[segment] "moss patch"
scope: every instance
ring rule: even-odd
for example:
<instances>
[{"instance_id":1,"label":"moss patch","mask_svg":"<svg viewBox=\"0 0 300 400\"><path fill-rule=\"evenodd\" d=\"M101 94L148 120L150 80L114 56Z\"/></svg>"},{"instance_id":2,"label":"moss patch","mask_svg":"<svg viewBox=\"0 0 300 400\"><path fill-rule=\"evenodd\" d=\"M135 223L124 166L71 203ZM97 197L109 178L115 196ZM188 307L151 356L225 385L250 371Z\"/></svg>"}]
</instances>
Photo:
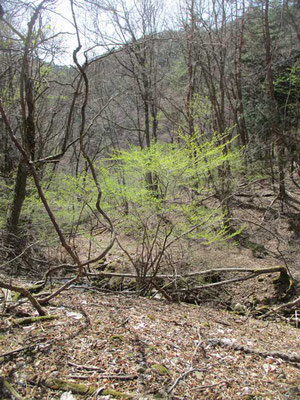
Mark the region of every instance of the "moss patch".
<instances>
[{"instance_id":1,"label":"moss patch","mask_svg":"<svg viewBox=\"0 0 300 400\"><path fill-rule=\"evenodd\" d=\"M123 336L121 335L113 335L109 337L109 340L112 341L118 341L123 342L124 340Z\"/></svg>"},{"instance_id":2,"label":"moss patch","mask_svg":"<svg viewBox=\"0 0 300 400\"><path fill-rule=\"evenodd\" d=\"M170 376L170 371L169 373L168 367L167 369L164 365L158 364L153 364L151 367L152 369L156 371L161 375L166 376Z\"/></svg>"}]
</instances>

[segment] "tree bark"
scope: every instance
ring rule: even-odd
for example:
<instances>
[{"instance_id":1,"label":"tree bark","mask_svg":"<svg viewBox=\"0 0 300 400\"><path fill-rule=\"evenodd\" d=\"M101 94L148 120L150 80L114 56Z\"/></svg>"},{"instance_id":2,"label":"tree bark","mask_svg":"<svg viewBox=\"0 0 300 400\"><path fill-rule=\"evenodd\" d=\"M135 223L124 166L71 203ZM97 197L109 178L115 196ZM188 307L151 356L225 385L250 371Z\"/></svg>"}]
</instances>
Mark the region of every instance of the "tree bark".
<instances>
[{"instance_id":1,"label":"tree bark","mask_svg":"<svg viewBox=\"0 0 300 400\"><path fill-rule=\"evenodd\" d=\"M269 19L269 0L265 0L264 15L263 14L264 20L265 46L266 72L266 76L268 84L270 101L271 103L271 127L273 135L275 142L275 146L277 151L278 171L278 177L279 191L278 195L280 200L283 200L286 196L285 182L284 161L285 148L284 147L283 139L280 132L279 115L275 94L274 79L272 65L271 39Z\"/></svg>"},{"instance_id":2,"label":"tree bark","mask_svg":"<svg viewBox=\"0 0 300 400\"><path fill-rule=\"evenodd\" d=\"M18 237L18 232L20 217L23 205L26 195L26 190L27 180L29 173L28 167L24 159L20 160L17 172L14 190L14 194L12 204L9 213L7 221L7 227L9 238L9 242L14 242L14 238Z\"/></svg>"}]
</instances>

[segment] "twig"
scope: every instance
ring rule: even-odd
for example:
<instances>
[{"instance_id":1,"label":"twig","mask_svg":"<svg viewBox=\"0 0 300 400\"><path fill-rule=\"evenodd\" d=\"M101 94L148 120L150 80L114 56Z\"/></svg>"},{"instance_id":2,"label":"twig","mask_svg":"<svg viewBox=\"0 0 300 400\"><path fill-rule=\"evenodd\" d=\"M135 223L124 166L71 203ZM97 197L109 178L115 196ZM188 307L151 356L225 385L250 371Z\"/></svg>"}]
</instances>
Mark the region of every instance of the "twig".
<instances>
[{"instance_id":1,"label":"twig","mask_svg":"<svg viewBox=\"0 0 300 400\"><path fill-rule=\"evenodd\" d=\"M126 375L108 374L102 374L97 376L97 379L109 379L124 380L133 380L138 378L138 375L133 374L131 375Z\"/></svg>"},{"instance_id":2,"label":"twig","mask_svg":"<svg viewBox=\"0 0 300 400\"><path fill-rule=\"evenodd\" d=\"M91 375L68 375L68 378L75 380L89 380L91 377Z\"/></svg>"},{"instance_id":3,"label":"twig","mask_svg":"<svg viewBox=\"0 0 300 400\"><path fill-rule=\"evenodd\" d=\"M0 265L0 269L2 269L7 265L13 262L19 258L21 258L26 252L28 250L32 247L38 244L41 241L37 241L29 245L19 254L13 258Z\"/></svg>"},{"instance_id":4,"label":"twig","mask_svg":"<svg viewBox=\"0 0 300 400\"><path fill-rule=\"evenodd\" d=\"M198 342L193 353L191 360L191 364L193 364L194 359L197 353L199 348L201 348L202 352L204 358L207 358L207 356L205 348L203 342L201 333L201 329L199 327L197 330L198 338Z\"/></svg>"},{"instance_id":5,"label":"twig","mask_svg":"<svg viewBox=\"0 0 300 400\"><path fill-rule=\"evenodd\" d=\"M126 325L129 320L129 318L127 318L118 325L115 327L118 328Z\"/></svg>"},{"instance_id":6,"label":"twig","mask_svg":"<svg viewBox=\"0 0 300 400\"><path fill-rule=\"evenodd\" d=\"M183 373L177 378L173 384L167 391L168 394L172 394L171 393L180 382L181 381L187 377L190 374L194 372L205 372L208 370L206 369L199 369L191 367L190 369ZM199 347L202 347L203 352L205 357L206 357L205 349L203 347L203 342L201 337L201 333L199 329L198 332L199 341L195 349L191 358L191 362L193 362L193 360L197 352Z\"/></svg>"},{"instance_id":7,"label":"twig","mask_svg":"<svg viewBox=\"0 0 300 400\"><path fill-rule=\"evenodd\" d=\"M103 370L98 367L94 366L80 365L70 362L66 363L70 366L72 366L78 369L83 370L92 371L103 372Z\"/></svg>"},{"instance_id":8,"label":"twig","mask_svg":"<svg viewBox=\"0 0 300 400\"><path fill-rule=\"evenodd\" d=\"M285 353L277 352L266 352L253 349L250 348L236 343L232 340L221 339L215 338L210 338L212 339L207 339L209 343L213 346L221 346L230 348L234 350L241 351L245 353L258 355L265 358L270 357L275 358L279 358L285 361L295 363L300 363L300 356L299 356L292 354L290 355Z\"/></svg>"},{"instance_id":9,"label":"twig","mask_svg":"<svg viewBox=\"0 0 300 400\"><path fill-rule=\"evenodd\" d=\"M220 381L220 382L213 384L209 385L205 385L198 388L198 390L202 391L203 390L214 387L218 386L222 384L228 384L228 382L226 381Z\"/></svg>"},{"instance_id":10,"label":"twig","mask_svg":"<svg viewBox=\"0 0 300 400\"><path fill-rule=\"evenodd\" d=\"M179 376L172 385L167 391L168 394L171 394L172 392L179 383L189 375L194 372L205 372L208 370L206 369L202 369L192 368L190 369Z\"/></svg>"},{"instance_id":11,"label":"twig","mask_svg":"<svg viewBox=\"0 0 300 400\"><path fill-rule=\"evenodd\" d=\"M16 354L20 352L34 348L34 347L39 345L35 344L32 344L34 345L25 346L12 351L6 352L7 353L0 354L0 359L4 357L10 356Z\"/></svg>"},{"instance_id":12,"label":"twig","mask_svg":"<svg viewBox=\"0 0 300 400\"><path fill-rule=\"evenodd\" d=\"M6 379L0 378L0 383L2 380L2 383L5 389L10 392L10 393L12 397L13 398L17 400L24 400L24 399L16 390Z\"/></svg>"},{"instance_id":13,"label":"twig","mask_svg":"<svg viewBox=\"0 0 300 400\"><path fill-rule=\"evenodd\" d=\"M267 207L265 212L262 218L262 222L265 221L267 212L270 210L268 209L271 209L274 203L279 199L280 195L278 194L271 202L268 207Z\"/></svg>"}]
</instances>

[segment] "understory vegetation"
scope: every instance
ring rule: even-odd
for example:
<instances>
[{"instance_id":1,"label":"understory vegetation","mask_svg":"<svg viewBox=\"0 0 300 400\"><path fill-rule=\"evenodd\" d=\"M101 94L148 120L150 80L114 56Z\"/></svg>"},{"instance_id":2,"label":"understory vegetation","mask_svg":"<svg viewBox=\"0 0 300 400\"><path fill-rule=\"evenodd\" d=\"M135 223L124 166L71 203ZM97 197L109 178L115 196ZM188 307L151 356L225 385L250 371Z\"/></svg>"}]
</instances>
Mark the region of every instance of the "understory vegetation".
<instances>
[{"instance_id":1,"label":"understory vegetation","mask_svg":"<svg viewBox=\"0 0 300 400\"><path fill-rule=\"evenodd\" d=\"M76 398L135 399L259 399L293 400L299 397L299 353L300 211L300 47L300 4L298 0L272 1L182 0L173 8L156 0L139 0L133 3L125 0L1 0L0 5L0 393L0 399L72 399Z\"/></svg>"}]
</instances>

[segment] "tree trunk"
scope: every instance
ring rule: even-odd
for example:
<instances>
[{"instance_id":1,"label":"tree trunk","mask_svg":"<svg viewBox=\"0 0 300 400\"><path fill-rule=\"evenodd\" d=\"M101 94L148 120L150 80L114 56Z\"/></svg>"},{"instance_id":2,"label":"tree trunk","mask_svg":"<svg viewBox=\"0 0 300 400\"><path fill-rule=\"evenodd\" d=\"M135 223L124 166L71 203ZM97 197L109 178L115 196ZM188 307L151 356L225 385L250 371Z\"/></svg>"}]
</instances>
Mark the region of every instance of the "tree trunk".
<instances>
[{"instance_id":1,"label":"tree trunk","mask_svg":"<svg viewBox=\"0 0 300 400\"><path fill-rule=\"evenodd\" d=\"M265 42L266 62L266 75L269 89L269 93L271 104L271 123L273 135L277 152L278 168L278 181L279 187L278 196L281 201L286 197L285 183L284 160L285 151L284 146L283 139L280 133L279 118L279 113L277 108L277 104L275 96L274 79L272 67L271 39L269 19L269 0L265 0L264 17Z\"/></svg>"},{"instance_id":2,"label":"tree trunk","mask_svg":"<svg viewBox=\"0 0 300 400\"><path fill-rule=\"evenodd\" d=\"M17 173L14 190L14 194L12 204L9 213L7 221L7 227L9 238L11 239L16 237L18 233L19 222L22 208L25 199L26 193L26 188L27 180L29 173L28 168L24 160L21 160L19 163Z\"/></svg>"},{"instance_id":3,"label":"tree trunk","mask_svg":"<svg viewBox=\"0 0 300 400\"><path fill-rule=\"evenodd\" d=\"M188 124L188 131L189 135L193 136L195 131L193 109L193 103L195 92L195 63L194 58L195 36L195 28L196 30L195 21L195 4L194 0L192 0L188 10L189 16L188 14L189 21L186 29L187 31L187 58L188 80L188 84L186 96L186 102L185 106L186 110L186 116Z\"/></svg>"},{"instance_id":4,"label":"tree trunk","mask_svg":"<svg viewBox=\"0 0 300 400\"><path fill-rule=\"evenodd\" d=\"M248 134L247 127L244 114L244 105L242 89L242 54L244 46L244 41L245 19L245 4L244 0L243 0L242 5L242 15L240 24L241 24L240 28L239 37L239 43L237 51L236 68L236 85L237 89L238 109L238 116L239 114L238 123L240 136L242 145L245 146L248 144L249 140Z\"/></svg>"}]
</instances>

